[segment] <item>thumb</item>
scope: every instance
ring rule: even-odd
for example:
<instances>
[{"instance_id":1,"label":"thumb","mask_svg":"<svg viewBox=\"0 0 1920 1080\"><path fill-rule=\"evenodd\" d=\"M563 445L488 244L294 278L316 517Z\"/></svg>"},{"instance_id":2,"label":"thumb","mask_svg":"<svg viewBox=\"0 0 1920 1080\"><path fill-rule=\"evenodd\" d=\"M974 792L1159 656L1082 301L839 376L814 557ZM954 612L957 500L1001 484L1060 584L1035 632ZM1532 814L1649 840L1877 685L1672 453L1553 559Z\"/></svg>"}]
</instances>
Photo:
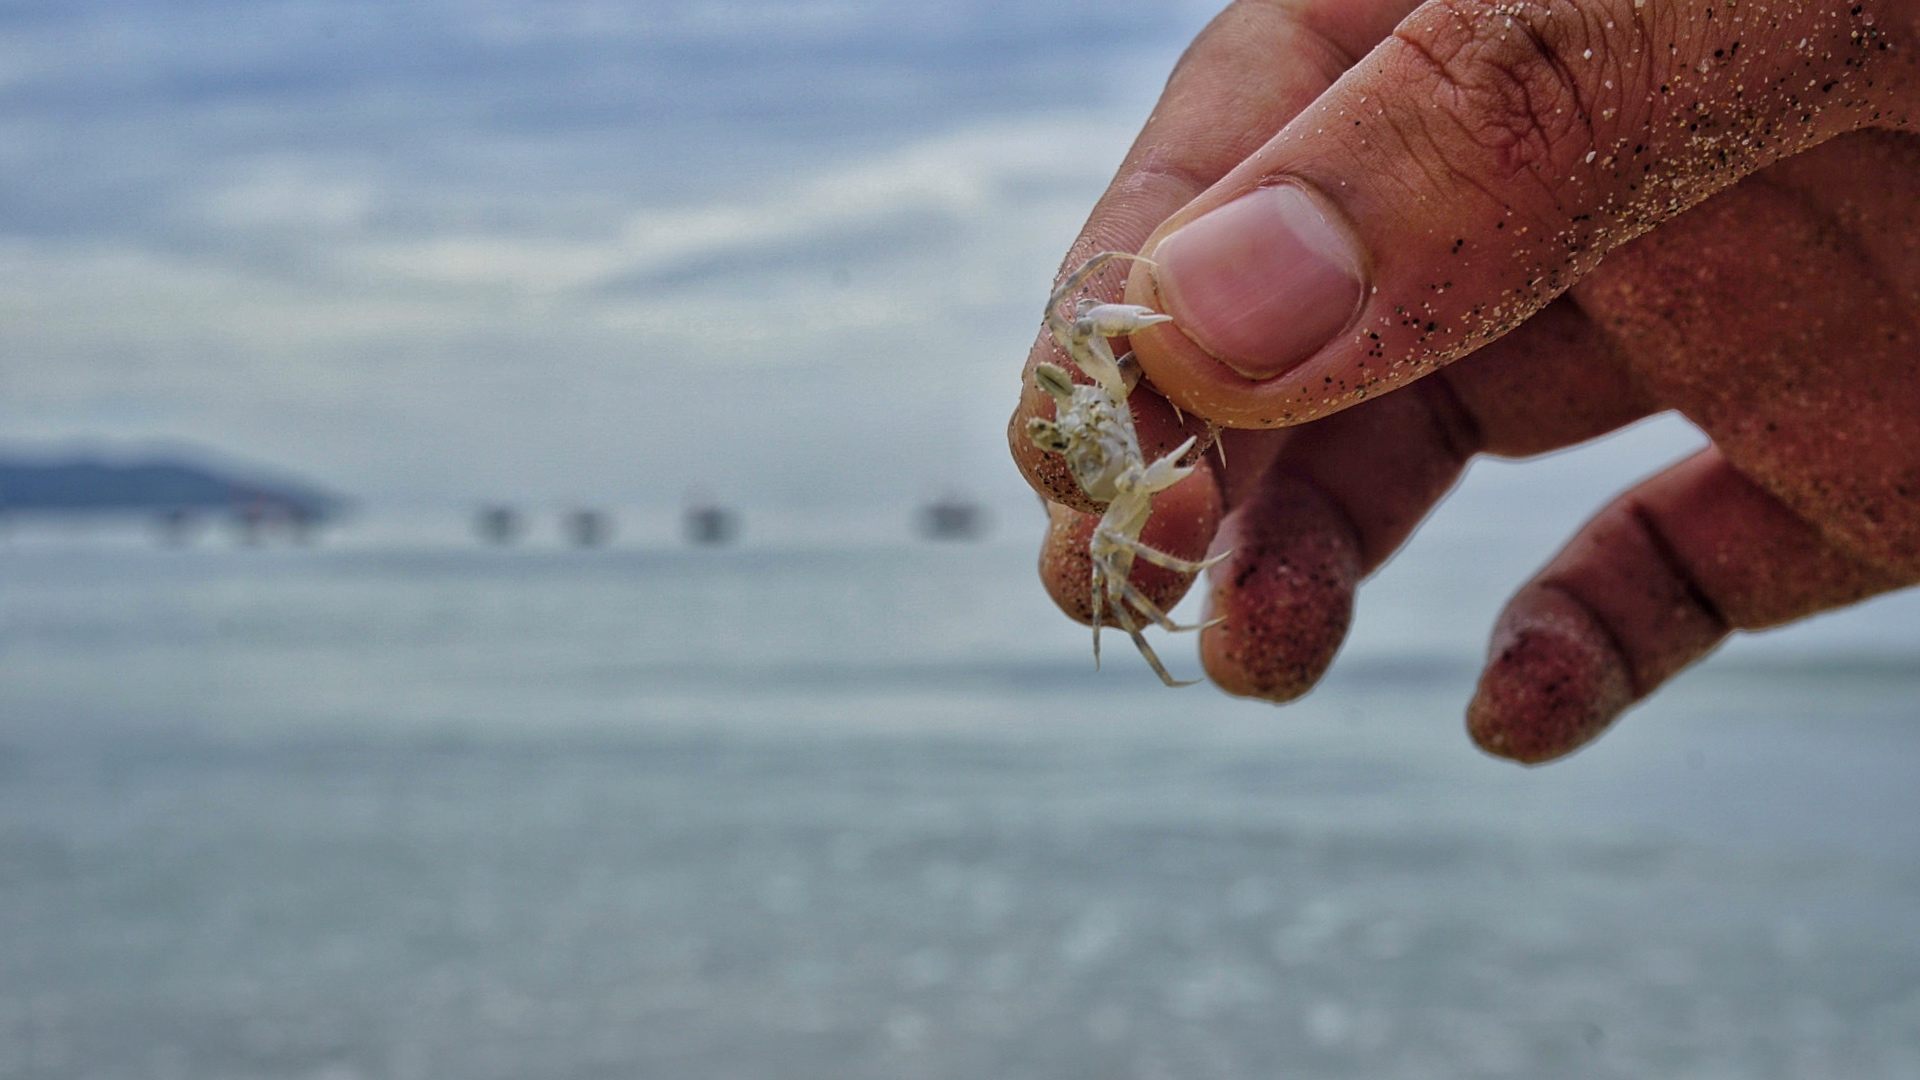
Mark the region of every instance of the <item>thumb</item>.
<instances>
[{"instance_id":1,"label":"thumb","mask_svg":"<svg viewBox=\"0 0 1920 1080\"><path fill-rule=\"evenodd\" d=\"M1800 3L1789 0L1435 0L1420 7L1272 140L1157 230L1129 284L1129 299L1172 314L1175 321L1130 339L1148 377L1173 404L1219 423L1247 427L1299 423L1383 392L1460 357L1518 325L1592 269L1606 252L1772 162L1863 126L1913 127L1917 0Z\"/></svg>"}]
</instances>

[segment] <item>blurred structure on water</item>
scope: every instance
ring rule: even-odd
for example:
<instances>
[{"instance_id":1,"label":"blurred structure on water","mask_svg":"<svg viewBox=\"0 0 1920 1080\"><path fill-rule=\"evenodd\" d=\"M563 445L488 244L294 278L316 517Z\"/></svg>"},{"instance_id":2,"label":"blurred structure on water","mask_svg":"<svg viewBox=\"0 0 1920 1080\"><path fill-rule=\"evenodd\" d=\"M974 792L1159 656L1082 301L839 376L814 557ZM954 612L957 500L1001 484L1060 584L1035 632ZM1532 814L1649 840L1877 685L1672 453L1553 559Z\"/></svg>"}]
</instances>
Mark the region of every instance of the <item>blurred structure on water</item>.
<instances>
[{"instance_id":1,"label":"blurred structure on water","mask_svg":"<svg viewBox=\"0 0 1920 1080\"><path fill-rule=\"evenodd\" d=\"M614 530L614 523L610 514L590 507L569 512L563 520L563 530L569 542L574 546L582 548L591 548L603 546L611 540Z\"/></svg>"},{"instance_id":2,"label":"blurred structure on water","mask_svg":"<svg viewBox=\"0 0 1920 1080\"><path fill-rule=\"evenodd\" d=\"M181 547L189 545L197 539L205 523L202 516L184 507L174 507L161 512L154 518L154 525L159 543L169 547Z\"/></svg>"},{"instance_id":3,"label":"blurred structure on water","mask_svg":"<svg viewBox=\"0 0 1920 1080\"><path fill-rule=\"evenodd\" d=\"M296 544L305 545L311 543L321 519L310 507L288 504L268 499L249 499L238 507L232 518L236 541L244 546L258 546L273 536L279 535Z\"/></svg>"},{"instance_id":4,"label":"blurred structure on water","mask_svg":"<svg viewBox=\"0 0 1920 1080\"><path fill-rule=\"evenodd\" d=\"M956 494L949 494L920 508L917 520L918 531L925 539L970 541L983 538L991 522L982 506Z\"/></svg>"},{"instance_id":5,"label":"blurred structure on water","mask_svg":"<svg viewBox=\"0 0 1920 1080\"><path fill-rule=\"evenodd\" d=\"M688 541L696 545L715 546L729 543L737 536L739 529L738 515L732 510L703 498L690 499L683 515L683 528Z\"/></svg>"},{"instance_id":6,"label":"blurred structure on water","mask_svg":"<svg viewBox=\"0 0 1920 1080\"><path fill-rule=\"evenodd\" d=\"M524 522L519 512L510 505L499 504L482 507L476 514L474 527L477 535L483 543L498 546L514 544L524 532Z\"/></svg>"}]
</instances>

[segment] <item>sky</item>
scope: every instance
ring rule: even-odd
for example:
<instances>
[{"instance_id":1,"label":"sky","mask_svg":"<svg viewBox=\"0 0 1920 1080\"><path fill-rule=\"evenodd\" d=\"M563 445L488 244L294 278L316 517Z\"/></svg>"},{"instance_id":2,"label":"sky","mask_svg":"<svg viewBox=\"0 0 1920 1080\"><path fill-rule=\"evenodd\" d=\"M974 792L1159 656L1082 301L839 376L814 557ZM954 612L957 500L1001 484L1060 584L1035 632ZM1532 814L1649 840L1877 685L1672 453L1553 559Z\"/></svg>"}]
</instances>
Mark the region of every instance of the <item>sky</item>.
<instances>
[{"instance_id":1,"label":"sky","mask_svg":"<svg viewBox=\"0 0 1920 1080\"><path fill-rule=\"evenodd\" d=\"M494 497L638 503L677 499L690 487L754 500L823 505L959 489L1004 497L1019 485L1004 455L1004 421L1053 268L1211 3L960 0L495 3L455 0L398 5L317 0L68 0L0 4L0 440L13 447L194 445L307 475L375 504L461 504Z\"/></svg>"}]
</instances>

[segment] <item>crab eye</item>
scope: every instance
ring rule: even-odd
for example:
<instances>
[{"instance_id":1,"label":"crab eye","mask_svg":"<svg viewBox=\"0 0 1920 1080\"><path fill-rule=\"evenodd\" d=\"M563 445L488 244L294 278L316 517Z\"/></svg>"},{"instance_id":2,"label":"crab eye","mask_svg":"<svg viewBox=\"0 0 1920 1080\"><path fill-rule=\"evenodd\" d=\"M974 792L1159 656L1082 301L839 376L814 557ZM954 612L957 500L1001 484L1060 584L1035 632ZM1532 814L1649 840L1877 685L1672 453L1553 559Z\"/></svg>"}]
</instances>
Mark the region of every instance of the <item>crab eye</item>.
<instances>
[{"instance_id":1,"label":"crab eye","mask_svg":"<svg viewBox=\"0 0 1920 1080\"><path fill-rule=\"evenodd\" d=\"M1029 439L1036 447L1049 452L1060 453L1066 450L1070 441L1057 424L1052 421L1036 417L1028 420L1026 428Z\"/></svg>"},{"instance_id":2,"label":"crab eye","mask_svg":"<svg viewBox=\"0 0 1920 1080\"><path fill-rule=\"evenodd\" d=\"M1053 364L1043 363L1036 366L1034 380L1036 386L1057 399L1071 399L1073 392L1073 385L1071 378L1065 370Z\"/></svg>"}]
</instances>

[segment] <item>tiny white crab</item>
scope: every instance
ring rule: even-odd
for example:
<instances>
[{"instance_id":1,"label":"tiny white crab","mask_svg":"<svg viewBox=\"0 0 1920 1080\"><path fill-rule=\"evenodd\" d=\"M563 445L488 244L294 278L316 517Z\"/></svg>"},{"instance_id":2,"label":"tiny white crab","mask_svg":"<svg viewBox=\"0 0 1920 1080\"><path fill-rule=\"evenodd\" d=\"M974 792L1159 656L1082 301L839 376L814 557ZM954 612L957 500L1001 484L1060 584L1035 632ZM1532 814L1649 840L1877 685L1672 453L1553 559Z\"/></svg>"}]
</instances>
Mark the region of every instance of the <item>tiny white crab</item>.
<instances>
[{"instance_id":1,"label":"tiny white crab","mask_svg":"<svg viewBox=\"0 0 1920 1080\"><path fill-rule=\"evenodd\" d=\"M1103 608L1108 607L1155 673L1169 686L1191 685L1172 677L1142 634L1142 619L1174 632L1204 628L1178 624L1128 580L1136 558L1184 574L1198 573L1226 556L1222 554L1196 563L1145 546L1139 539L1151 513L1152 496L1190 475L1194 467L1176 464L1195 444L1193 437L1150 464L1144 459L1127 400L1140 375L1131 353L1116 359L1108 339L1173 319L1138 305L1100 303L1084 298L1074 306L1072 320L1063 315L1065 300L1102 266L1115 259L1149 261L1140 256L1117 252L1096 254L1061 282L1049 299L1045 322L1056 341L1095 385L1079 385L1059 366L1042 362L1035 370L1034 383L1056 401L1056 419L1031 418L1026 427L1028 438L1041 450L1061 454L1077 483L1090 499L1107 504L1090 540L1094 656L1098 666Z\"/></svg>"}]
</instances>

